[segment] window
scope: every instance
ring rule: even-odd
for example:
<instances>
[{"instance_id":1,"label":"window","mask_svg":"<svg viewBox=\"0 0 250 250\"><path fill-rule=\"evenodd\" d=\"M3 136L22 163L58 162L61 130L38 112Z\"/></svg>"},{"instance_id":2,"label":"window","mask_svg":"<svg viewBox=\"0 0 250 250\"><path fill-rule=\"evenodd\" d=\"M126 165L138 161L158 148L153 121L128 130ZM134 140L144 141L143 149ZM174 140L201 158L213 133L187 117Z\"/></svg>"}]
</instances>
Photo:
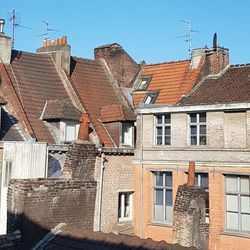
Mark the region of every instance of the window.
<instances>
[{"instance_id":1,"label":"window","mask_svg":"<svg viewBox=\"0 0 250 250\"><path fill-rule=\"evenodd\" d=\"M226 175L226 229L241 232L250 232L250 195L249 176Z\"/></svg>"},{"instance_id":2,"label":"window","mask_svg":"<svg viewBox=\"0 0 250 250\"><path fill-rule=\"evenodd\" d=\"M149 85L150 82L152 78L151 76L143 76L141 79L137 90L146 90L148 85Z\"/></svg>"},{"instance_id":3,"label":"window","mask_svg":"<svg viewBox=\"0 0 250 250\"><path fill-rule=\"evenodd\" d=\"M163 114L165 115L160 114L162 115L157 115L155 121L156 119L156 133L155 131L156 137L156 145L171 145L171 118L170 114Z\"/></svg>"},{"instance_id":4,"label":"window","mask_svg":"<svg viewBox=\"0 0 250 250\"><path fill-rule=\"evenodd\" d=\"M130 192L125 192L123 193L119 193L119 201L118 212L118 216L119 220L132 220L132 193Z\"/></svg>"},{"instance_id":5,"label":"window","mask_svg":"<svg viewBox=\"0 0 250 250\"><path fill-rule=\"evenodd\" d=\"M146 96L143 101L143 103L148 104L153 104L155 101L158 95L158 91L150 91Z\"/></svg>"},{"instance_id":6,"label":"window","mask_svg":"<svg viewBox=\"0 0 250 250\"><path fill-rule=\"evenodd\" d=\"M206 221L209 222L209 193L208 178L208 174L206 173L196 173L195 176L195 184L200 187L203 187L205 189L206 193Z\"/></svg>"},{"instance_id":7,"label":"window","mask_svg":"<svg viewBox=\"0 0 250 250\"><path fill-rule=\"evenodd\" d=\"M190 145L206 145L206 113L193 113L191 114L190 115Z\"/></svg>"},{"instance_id":8,"label":"window","mask_svg":"<svg viewBox=\"0 0 250 250\"><path fill-rule=\"evenodd\" d=\"M128 123L126 122L121 124L122 128L121 141L121 146L130 147L134 146L133 145L133 125L132 123Z\"/></svg>"},{"instance_id":9,"label":"window","mask_svg":"<svg viewBox=\"0 0 250 250\"><path fill-rule=\"evenodd\" d=\"M5 163L5 168L4 181L4 185L6 186L8 185L11 178L12 172L12 161L8 160L6 160Z\"/></svg>"},{"instance_id":10,"label":"window","mask_svg":"<svg viewBox=\"0 0 250 250\"><path fill-rule=\"evenodd\" d=\"M172 173L170 172L155 172L154 175L154 213L153 217L154 221L166 223L172 223L173 216L172 193Z\"/></svg>"},{"instance_id":11,"label":"window","mask_svg":"<svg viewBox=\"0 0 250 250\"><path fill-rule=\"evenodd\" d=\"M66 126L65 137L65 141L71 141L76 140L76 125L74 124L66 123L65 126Z\"/></svg>"}]
</instances>

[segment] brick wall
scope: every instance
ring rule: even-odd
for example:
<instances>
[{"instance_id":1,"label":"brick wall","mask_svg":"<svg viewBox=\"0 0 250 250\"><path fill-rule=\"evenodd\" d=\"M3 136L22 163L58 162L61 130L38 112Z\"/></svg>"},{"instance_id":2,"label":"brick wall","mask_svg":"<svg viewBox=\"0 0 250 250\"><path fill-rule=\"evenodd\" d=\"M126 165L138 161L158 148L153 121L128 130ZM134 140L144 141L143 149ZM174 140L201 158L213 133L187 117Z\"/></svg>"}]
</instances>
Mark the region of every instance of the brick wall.
<instances>
[{"instance_id":1,"label":"brick wall","mask_svg":"<svg viewBox=\"0 0 250 250\"><path fill-rule=\"evenodd\" d=\"M95 56L95 59L104 59L106 62L114 78L117 82L119 86L124 87L131 87L131 82L137 73L139 69L138 65L127 53L119 44L114 43L114 44L101 47L95 48L94 52Z\"/></svg>"},{"instance_id":2,"label":"brick wall","mask_svg":"<svg viewBox=\"0 0 250 250\"><path fill-rule=\"evenodd\" d=\"M82 141L77 141L71 145L67 153L65 163L63 167L62 178L67 178L65 179L74 178L72 179L77 178L83 180L94 180L95 163L96 159L96 150L95 145L88 142Z\"/></svg>"},{"instance_id":3,"label":"brick wall","mask_svg":"<svg viewBox=\"0 0 250 250\"><path fill-rule=\"evenodd\" d=\"M184 184L179 186L177 192L175 200L173 215L173 243L178 243L183 246L189 247L194 246L199 249L208 249L208 226L205 222L206 213L205 198L206 194L205 190L199 187L195 186L188 186Z\"/></svg>"},{"instance_id":4,"label":"brick wall","mask_svg":"<svg viewBox=\"0 0 250 250\"><path fill-rule=\"evenodd\" d=\"M65 223L71 225L76 225L81 228L93 230L94 222L94 212L96 193L96 181L49 179L27 179L25 180L11 180L8 191L8 215L7 232L10 233L19 229L22 234L22 243L26 242L33 243L38 241L51 229L60 223Z\"/></svg>"}]
</instances>

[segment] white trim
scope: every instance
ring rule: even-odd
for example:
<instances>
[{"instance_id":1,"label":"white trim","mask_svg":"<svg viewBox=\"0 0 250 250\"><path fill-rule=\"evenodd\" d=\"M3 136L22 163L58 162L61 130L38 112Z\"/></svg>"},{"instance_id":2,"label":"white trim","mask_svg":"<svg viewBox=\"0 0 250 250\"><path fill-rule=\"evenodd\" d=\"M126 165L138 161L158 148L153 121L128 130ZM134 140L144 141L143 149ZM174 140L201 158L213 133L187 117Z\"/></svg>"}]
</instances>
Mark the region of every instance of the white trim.
<instances>
[{"instance_id":1,"label":"white trim","mask_svg":"<svg viewBox=\"0 0 250 250\"><path fill-rule=\"evenodd\" d=\"M156 105L154 104L143 105L144 107L137 109L137 113L140 114L148 114L165 113L169 113L188 112L215 111L222 110L220 111L227 110L246 110L250 109L250 103L232 103L228 104L221 104L201 105L180 106Z\"/></svg>"}]
</instances>

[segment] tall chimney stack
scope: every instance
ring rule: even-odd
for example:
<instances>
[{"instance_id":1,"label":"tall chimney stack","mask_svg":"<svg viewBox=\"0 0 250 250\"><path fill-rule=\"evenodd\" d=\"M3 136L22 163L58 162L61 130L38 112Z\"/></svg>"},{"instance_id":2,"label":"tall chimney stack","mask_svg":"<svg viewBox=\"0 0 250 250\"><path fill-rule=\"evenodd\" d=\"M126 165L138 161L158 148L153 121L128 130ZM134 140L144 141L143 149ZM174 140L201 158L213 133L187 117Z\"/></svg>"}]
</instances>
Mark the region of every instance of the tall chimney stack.
<instances>
[{"instance_id":1,"label":"tall chimney stack","mask_svg":"<svg viewBox=\"0 0 250 250\"><path fill-rule=\"evenodd\" d=\"M4 19L0 19L0 63L9 64L10 64L11 56L11 38L4 35L4 27L5 21Z\"/></svg>"}]
</instances>

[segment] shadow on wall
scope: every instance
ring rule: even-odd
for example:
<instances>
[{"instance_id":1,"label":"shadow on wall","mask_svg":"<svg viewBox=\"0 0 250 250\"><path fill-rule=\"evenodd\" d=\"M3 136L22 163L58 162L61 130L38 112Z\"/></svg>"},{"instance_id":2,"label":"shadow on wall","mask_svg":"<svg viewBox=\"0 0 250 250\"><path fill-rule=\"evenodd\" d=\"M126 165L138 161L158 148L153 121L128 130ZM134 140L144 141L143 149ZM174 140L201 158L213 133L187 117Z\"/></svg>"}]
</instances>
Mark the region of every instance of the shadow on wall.
<instances>
[{"instance_id":1,"label":"shadow on wall","mask_svg":"<svg viewBox=\"0 0 250 250\"><path fill-rule=\"evenodd\" d=\"M66 250L71 249L77 250L83 249L90 250L88 249L97 250L117 250L115 249L124 250L163 250L197 250L193 247L188 248L175 244L169 244L164 241L157 242L150 239L141 239L138 237L123 235L116 235L112 233L93 232L93 231L77 227L77 225L71 226L62 223L58 225L51 231L47 230L28 218L24 214L16 215L9 213L7 218L10 218L10 223L12 219L23 221L17 228L11 228L14 230L20 230L22 237L18 239L13 238L11 243L8 248L3 248L3 242L0 238L0 249L7 249L12 250L16 249L25 250L31 249L38 250ZM10 231L9 234L6 238L12 233Z\"/></svg>"}]
</instances>

